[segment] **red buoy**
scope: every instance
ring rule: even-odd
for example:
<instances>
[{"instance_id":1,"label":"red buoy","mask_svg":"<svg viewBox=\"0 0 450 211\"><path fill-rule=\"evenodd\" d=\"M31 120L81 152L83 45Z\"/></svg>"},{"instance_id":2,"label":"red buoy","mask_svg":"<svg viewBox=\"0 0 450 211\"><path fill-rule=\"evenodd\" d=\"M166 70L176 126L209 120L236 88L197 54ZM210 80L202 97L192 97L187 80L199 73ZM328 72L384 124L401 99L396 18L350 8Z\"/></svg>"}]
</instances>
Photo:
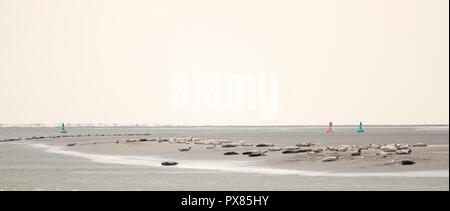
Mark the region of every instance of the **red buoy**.
<instances>
[{"instance_id":1,"label":"red buoy","mask_svg":"<svg viewBox=\"0 0 450 211\"><path fill-rule=\"evenodd\" d=\"M333 133L334 131L332 129L332 122L329 122L329 130L328 128L327 133Z\"/></svg>"}]
</instances>

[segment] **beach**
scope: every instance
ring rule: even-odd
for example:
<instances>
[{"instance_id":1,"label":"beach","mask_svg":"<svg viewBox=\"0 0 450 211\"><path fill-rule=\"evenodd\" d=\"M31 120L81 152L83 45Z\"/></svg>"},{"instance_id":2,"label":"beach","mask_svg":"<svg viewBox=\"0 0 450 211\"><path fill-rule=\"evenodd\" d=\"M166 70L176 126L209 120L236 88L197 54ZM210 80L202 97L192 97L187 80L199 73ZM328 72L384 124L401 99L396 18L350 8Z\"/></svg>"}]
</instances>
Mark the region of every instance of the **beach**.
<instances>
[{"instance_id":1,"label":"beach","mask_svg":"<svg viewBox=\"0 0 450 211\"><path fill-rule=\"evenodd\" d=\"M235 139L229 140L235 142L244 141L252 146L239 146L226 148L219 145L213 146L204 144L186 143L176 143L152 141L139 141L139 139L148 139L155 138L154 136L109 138L94 138L81 141L73 140L76 145L69 147L66 140L50 143L49 146L60 146L59 150L72 151L89 154L96 154L116 156L147 156L156 158L160 161L175 161L179 163L178 167L182 168L185 163L205 164L205 168L215 168L207 164L216 165L219 170L222 163L230 162L241 166L240 170L245 171L245 166L271 168L283 170L294 170L319 171L349 173L421 171L448 170L448 156L449 146L445 136L410 136L399 134L395 135L389 134L368 134L326 134L317 137L279 140L273 139L251 139L247 140ZM280 151L268 151L269 147L255 147L255 145L263 143L272 143L276 146L282 148L296 145L304 142L310 142L315 145L309 148L325 148L331 146L367 144L387 144L404 143L408 144L427 143L427 147L411 147L413 153L405 155L394 154L384 157L375 154L382 150L374 149L363 150L361 156L350 156L351 152L333 153L328 154L338 154L345 158L332 162L323 162L321 158L325 157L327 153L302 153L284 154ZM253 157L242 155L242 153L250 150L266 151L265 156ZM415 160L416 164L405 166L397 163L405 159ZM182 147L191 147L191 151L183 152L178 151ZM238 155L224 155L224 152L238 152ZM174 139L173 137L165 136L159 136L158 138ZM126 140L135 140L135 142L126 142ZM113 141L119 140L118 144ZM213 139L217 137L209 137Z\"/></svg>"},{"instance_id":2,"label":"beach","mask_svg":"<svg viewBox=\"0 0 450 211\"><path fill-rule=\"evenodd\" d=\"M281 179L287 177L294 179L303 178L314 179L317 175L323 178L334 177L333 181L345 178L388 179L392 181L404 178L402 183L419 179L426 182L440 182L422 189L439 189L448 190L449 161L448 126L367 126L365 133L356 133L355 127L349 126L336 127L334 133L328 134L323 126L292 127L281 126L279 127L160 127L115 128L82 128L74 129L68 134L84 134L79 137L67 137L33 140L20 140L8 144L14 146L26 146L28 150L32 150L78 160L86 160L97 165L120 165L119 169L148 168L157 171L175 171L179 174L197 172L215 177L226 175L264 175ZM364 148L358 156L351 156L354 151L352 147L360 147L373 144L381 146L396 144L408 145L412 152L408 154L391 153L385 156L378 154L383 150L372 148ZM315 152L283 153L285 147L295 146L303 143L310 143L312 146L299 148L323 149L325 151ZM325 182L322 186L302 184L298 184L286 189L291 190L309 189L316 190L328 190L330 185ZM380 184L370 183L365 185L366 189L394 190L399 188L414 189L413 183L409 188L403 184L398 187L387 187L381 188ZM251 190L274 190L281 186L265 186L261 187L261 183L246 189ZM253 150L265 152L263 156L250 157L241 153ZM227 142L220 145L208 145L201 141L214 141L220 140ZM110 135L132 131L147 135ZM205 189L210 190L223 190L225 186L219 184ZM340 146L348 146L349 150L343 151L328 150ZM337 161L323 162L324 157L337 156ZM162 166L161 162L172 161L179 163L173 166ZM246 146L221 147L225 144L241 143ZM412 165L402 165L401 160L411 160L416 163ZM263 143L272 143L273 147L255 147ZM87 136L87 132L104 134L104 136ZM175 143L175 140L191 140L184 143ZM427 146L413 147L416 143L422 143ZM225 152L238 152L234 155L224 155ZM279 147L281 151L269 151L269 149ZM352 189L348 186L339 187L343 190ZM189 151L180 151L179 149L189 147ZM242 190L245 186L230 188ZM173 189L168 187L160 187L161 190ZM203 188L205 184L197 184Z\"/></svg>"}]
</instances>

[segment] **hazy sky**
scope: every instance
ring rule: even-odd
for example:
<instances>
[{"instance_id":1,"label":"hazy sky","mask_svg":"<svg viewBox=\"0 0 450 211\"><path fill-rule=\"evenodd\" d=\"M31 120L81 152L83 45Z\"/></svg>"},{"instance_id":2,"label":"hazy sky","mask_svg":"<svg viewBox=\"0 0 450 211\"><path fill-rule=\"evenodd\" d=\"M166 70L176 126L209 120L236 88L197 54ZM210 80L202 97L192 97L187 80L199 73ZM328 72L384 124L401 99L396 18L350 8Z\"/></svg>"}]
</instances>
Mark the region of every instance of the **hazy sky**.
<instances>
[{"instance_id":1,"label":"hazy sky","mask_svg":"<svg viewBox=\"0 0 450 211\"><path fill-rule=\"evenodd\" d=\"M336 124L358 124L360 120L368 124L449 124L449 0L443 0L247 0L166 0L162 1L140 0L0 0L0 123L115 123L206 124L326 124L331 120ZM276 93L277 113L272 119L261 119L258 109L181 109L174 106L171 99L176 91L172 81L179 75L187 77L192 86L198 85L193 78L195 67L201 67L202 77L214 76L223 82L229 74L240 76L275 75L278 86ZM192 97L195 89L183 89ZM204 95L209 87L200 86ZM270 91L262 96L268 97Z\"/></svg>"}]
</instances>

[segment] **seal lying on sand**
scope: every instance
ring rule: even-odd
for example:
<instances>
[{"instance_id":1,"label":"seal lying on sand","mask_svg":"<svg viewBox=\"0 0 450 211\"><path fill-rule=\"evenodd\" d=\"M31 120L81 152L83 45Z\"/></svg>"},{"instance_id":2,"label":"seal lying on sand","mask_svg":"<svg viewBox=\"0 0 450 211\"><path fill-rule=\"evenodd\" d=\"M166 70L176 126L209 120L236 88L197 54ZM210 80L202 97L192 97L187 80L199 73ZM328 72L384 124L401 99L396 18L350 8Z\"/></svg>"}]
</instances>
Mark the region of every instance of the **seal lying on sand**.
<instances>
[{"instance_id":1,"label":"seal lying on sand","mask_svg":"<svg viewBox=\"0 0 450 211\"><path fill-rule=\"evenodd\" d=\"M282 151L284 152L281 153L285 154L300 153L309 152L313 150L309 148L296 148L298 149L292 148L288 148Z\"/></svg>"},{"instance_id":2,"label":"seal lying on sand","mask_svg":"<svg viewBox=\"0 0 450 211\"><path fill-rule=\"evenodd\" d=\"M235 147L238 145L233 143L231 144L225 144L220 147L226 148Z\"/></svg>"},{"instance_id":3,"label":"seal lying on sand","mask_svg":"<svg viewBox=\"0 0 450 211\"><path fill-rule=\"evenodd\" d=\"M417 143L412 145L414 146L412 147L425 147L428 145L424 143Z\"/></svg>"},{"instance_id":4,"label":"seal lying on sand","mask_svg":"<svg viewBox=\"0 0 450 211\"><path fill-rule=\"evenodd\" d=\"M127 143L130 143L137 142L137 140L126 140Z\"/></svg>"},{"instance_id":5,"label":"seal lying on sand","mask_svg":"<svg viewBox=\"0 0 450 211\"><path fill-rule=\"evenodd\" d=\"M180 151L190 151L191 149L191 147L181 147L177 149Z\"/></svg>"},{"instance_id":6,"label":"seal lying on sand","mask_svg":"<svg viewBox=\"0 0 450 211\"><path fill-rule=\"evenodd\" d=\"M248 155L252 153L256 153L260 151L258 150L251 150L243 152L242 151L242 155Z\"/></svg>"},{"instance_id":7,"label":"seal lying on sand","mask_svg":"<svg viewBox=\"0 0 450 211\"><path fill-rule=\"evenodd\" d=\"M352 151L351 156L360 156L361 154L361 149L362 148L358 149L358 151L353 152Z\"/></svg>"},{"instance_id":8,"label":"seal lying on sand","mask_svg":"<svg viewBox=\"0 0 450 211\"><path fill-rule=\"evenodd\" d=\"M396 154L401 154L399 155L406 154L410 154L412 152L411 149L402 149L404 150L400 150L396 151Z\"/></svg>"},{"instance_id":9,"label":"seal lying on sand","mask_svg":"<svg viewBox=\"0 0 450 211\"><path fill-rule=\"evenodd\" d=\"M296 144L297 147L309 147L315 145L313 143L309 142L303 142L305 143Z\"/></svg>"},{"instance_id":10,"label":"seal lying on sand","mask_svg":"<svg viewBox=\"0 0 450 211\"><path fill-rule=\"evenodd\" d=\"M158 141L159 143L163 142L167 142L170 140L165 138L163 139L161 139L161 137Z\"/></svg>"},{"instance_id":11,"label":"seal lying on sand","mask_svg":"<svg viewBox=\"0 0 450 211\"><path fill-rule=\"evenodd\" d=\"M284 154L290 154L297 153L300 151L296 150L285 150L281 152Z\"/></svg>"},{"instance_id":12,"label":"seal lying on sand","mask_svg":"<svg viewBox=\"0 0 450 211\"><path fill-rule=\"evenodd\" d=\"M296 151L300 153L306 152L309 152L313 150L309 148L300 148Z\"/></svg>"},{"instance_id":13,"label":"seal lying on sand","mask_svg":"<svg viewBox=\"0 0 450 211\"><path fill-rule=\"evenodd\" d=\"M224 155L238 155L239 153L232 151L230 152L225 152Z\"/></svg>"},{"instance_id":14,"label":"seal lying on sand","mask_svg":"<svg viewBox=\"0 0 450 211\"><path fill-rule=\"evenodd\" d=\"M179 163L172 161L168 161L166 162L162 162L161 165L166 166L171 166L176 165Z\"/></svg>"},{"instance_id":15,"label":"seal lying on sand","mask_svg":"<svg viewBox=\"0 0 450 211\"><path fill-rule=\"evenodd\" d=\"M330 156L325 158L321 161L326 162L334 161L338 160L338 157L337 156Z\"/></svg>"},{"instance_id":16,"label":"seal lying on sand","mask_svg":"<svg viewBox=\"0 0 450 211\"><path fill-rule=\"evenodd\" d=\"M268 143L264 143L262 144L257 144L256 147L273 147L274 145L275 144Z\"/></svg>"},{"instance_id":17,"label":"seal lying on sand","mask_svg":"<svg viewBox=\"0 0 450 211\"><path fill-rule=\"evenodd\" d=\"M288 150L297 150L300 148L296 146L286 146L288 147L284 147L283 150L287 151Z\"/></svg>"},{"instance_id":18,"label":"seal lying on sand","mask_svg":"<svg viewBox=\"0 0 450 211\"><path fill-rule=\"evenodd\" d=\"M265 156L265 153L267 152L253 152L247 155L250 157L254 157Z\"/></svg>"},{"instance_id":19,"label":"seal lying on sand","mask_svg":"<svg viewBox=\"0 0 450 211\"><path fill-rule=\"evenodd\" d=\"M401 163L403 165L412 165L416 163L412 160L402 160Z\"/></svg>"},{"instance_id":20,"label":"seal lying on sand","mask_svg":"<svg viewBox=\"0 0 450 211\"><path fill-rule=\"evenodd\" d=\"M271 151L281 151L281 148L279 147L272 147L267 150Z\"/></svg>"}]
</instances>

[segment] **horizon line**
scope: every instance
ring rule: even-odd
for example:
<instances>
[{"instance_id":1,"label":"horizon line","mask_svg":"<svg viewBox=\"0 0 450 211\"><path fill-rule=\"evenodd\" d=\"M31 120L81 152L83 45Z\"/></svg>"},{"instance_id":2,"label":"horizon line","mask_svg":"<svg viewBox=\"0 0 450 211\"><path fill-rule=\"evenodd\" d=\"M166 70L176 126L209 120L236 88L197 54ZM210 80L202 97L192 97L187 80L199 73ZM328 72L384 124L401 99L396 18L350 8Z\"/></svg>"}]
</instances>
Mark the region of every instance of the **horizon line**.
<instances>
[{"instance_id":1,"label":"horizon line","mask_svg":"<svg viewBox=\"0 0 450 211\"><path fill-rule=\"evenodd\" d=\"M129 124L121 123L63 123L67 126L83 127L84 126L107 127L121 127L125 126L132 127L288 127L311 126L328 126L328 124L272 124L264 125L242 124L243 125L235 124L224 124L216 125L206 124L202 125L200 124L196 125L182 124L169 124L147 123L127 123ZM42 127L60 127L61 123L54 124L34 123L20 123L16 124L6 123L0 123L0 127L15 127L19 126ZM449 126L448 122L447 124L363 124L366 126ZM360 125L358 124L333 124L333 127L344 126L349 126Z\"/></svg>"}]
</instances>

